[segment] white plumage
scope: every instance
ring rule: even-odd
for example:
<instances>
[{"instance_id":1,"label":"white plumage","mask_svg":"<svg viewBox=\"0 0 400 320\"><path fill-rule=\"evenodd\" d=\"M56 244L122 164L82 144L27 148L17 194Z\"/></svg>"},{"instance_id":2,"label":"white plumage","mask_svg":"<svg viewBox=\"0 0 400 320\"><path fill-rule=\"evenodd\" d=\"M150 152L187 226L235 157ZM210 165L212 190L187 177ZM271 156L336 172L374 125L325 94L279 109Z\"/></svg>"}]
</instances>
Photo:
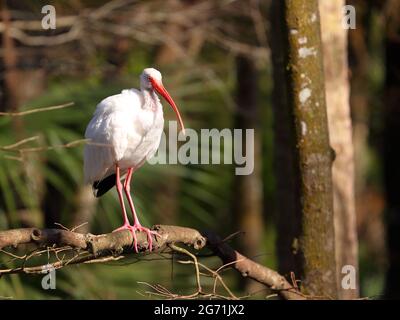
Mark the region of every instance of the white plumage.
<instances>
[{"instance_id":1,"label":"white plumage","mask_svg":"<svg viewBox=\"0 0 400 320\"><path fill-rule=\"evenodd\" d=\"M154 68L146 68L141 75L141 90L127 89L118 94L106 98L97 105L94 115L86 129L85 136L90 141L85 145L84 154L84 181L93 185L96 197L100 196L106 192L115 185L117 190L124 219L124 225L116 230L128 229L132 234L136 251L138 251L135 231L141 231L146 232L148 237L148 247L152 250L152 235L157 233L144 227L139 223L130 193L130 181L133 173L148 159L154 155L159 146L164 125L163 110L157 93L163 96L175 111L182 130L184 131L183 123L177 106L163 85L161 73ZM124 204L122 191L124 191L133 215L134 224L130 225ZM124 185L120 180L126 175Z\"/></svg>"},{"instance_id":2,"label":"white plumage","mask_svg":"<svg viewBox=\"0 0 400 320\"><path fill-rule=\"evenodd\" d=\"M97 105L95 113L86 130L85 137L91 141L85 146L84 155L84 169L85 183L91 183L98 181L115 172L115 164L118 162L122 172L125 173L127 169L132 167L135 170L143 164L146 159L152 157L159 146L164 124L163 112L161 103L154 92L154 101L144 93L135 89L124 90L119 94L108 97L103 100Z\"/></svg>"}]
</instances>

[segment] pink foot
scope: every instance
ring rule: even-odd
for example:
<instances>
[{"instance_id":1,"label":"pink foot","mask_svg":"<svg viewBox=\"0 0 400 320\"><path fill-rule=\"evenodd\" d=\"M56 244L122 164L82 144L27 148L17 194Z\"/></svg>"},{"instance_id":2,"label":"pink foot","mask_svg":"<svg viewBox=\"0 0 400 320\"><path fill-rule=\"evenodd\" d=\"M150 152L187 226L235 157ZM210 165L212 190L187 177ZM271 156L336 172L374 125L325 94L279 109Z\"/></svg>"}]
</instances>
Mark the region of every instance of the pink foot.
<instances>
[{"instance_id":1,"label":"pink foot","mask_svg":"<svg viewBox=\"0 0 400 320\"><path fill-rule=\"evenodd\" d=\"M153 244L152 235L159 236L161 236L155 231L151 230L148 228L141 226L140 223L138 223L133 226L137 230L141 232L145 232L147 234L148 244L148 248L150 252L151 252L153 248Z\"/></svg>"},{"instance_id":2,"label":"pink foot","mask_svg":"<svg viewBox=\"0 0 400 320\"><path fill-rule=\"evenodd\" d=\"M137 229L135 227L128 224L124 224L124 225L112 231L115 232L123 230L129 230L131 232L133 239L134 246L136 253L138 253L137 242L136 231Z\"/></svg>"},{"instance_id":3,"label":"pink foot","mask_svg":"<svg viewBox=\"0 0 400 320\"><path fill-rule=\"evenodd\" d=\"M124 225L114 230L113 232L115 232L123 230L129 230L131 233L133 237L133 242L136 254L137 252L138 254L137 240L136 231L143 232L147 233L148 245L149 250L151 253L153 246L152 235L159 236L161 236L155 231L153 231L148 228L144 227L139 224L132 226L128 224L124 224Z\"/></svg>"}]
</instances>

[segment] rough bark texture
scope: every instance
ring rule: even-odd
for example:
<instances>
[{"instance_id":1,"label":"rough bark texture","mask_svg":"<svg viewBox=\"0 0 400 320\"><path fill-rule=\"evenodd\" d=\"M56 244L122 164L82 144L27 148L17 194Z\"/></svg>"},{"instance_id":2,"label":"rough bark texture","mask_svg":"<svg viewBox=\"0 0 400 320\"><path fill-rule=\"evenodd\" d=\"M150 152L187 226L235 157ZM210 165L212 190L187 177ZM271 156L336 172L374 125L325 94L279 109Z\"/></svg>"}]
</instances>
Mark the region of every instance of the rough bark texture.
<instances>
[{"instance_id":1,"label":"rough bark texture","mask_svg":"<svg viewBox=\"0 0 400 320\"><path fill-rule=\"evenodd\" d=\"M300 277L302 273L302 268L301 257L298 250L295 249L295 245L301 233L301 211L299 189L297 188L299 176L297 161L295 134L295 130L291 108L288 102L286 78L285 73L285 53L284 36L285 28L283 6L279 1L272 1L270 11L271 29L269 35L273 68L273 78L274 82L273 91L274 138L274 168L276 183L276 198L277 243L278 269L280 273L289 276L292 271L296 277Z\"/></svg>"},{"instance_id":2,"label":"rough bark texture","mask_svg":"<svg viewBox=\"0 0 400 320\"><path fill-rule=\"evenodd\" d=\"M262 206L262 193L261 166L262 162L260 156L261 151L259 129L259 114L257 106L257 80L258 76L254 60L248 57L240 56L236 59L237 71L237 109L235 119L235 128L244 129L255 129L254 154L254 163L255 167L253 173L249 175L239 175L235 176L235 195L233 202L235 217L236 227L245 233L240 239L240 248L248 257L254 257L260 255L263 229ZM260 289L254 282L245 281L245 288L246 292L254 292ZM244 145L241 150L247 150Z\"/></svg>"},{"instance_id":3,"label":"rough bark texture","mask_svg":"<svg viewBox=\"0 0 400 320\"><path fill-rule=\"evenodd\" d=\"M343 266L351 265L358 271L358 246L355 205L354 182L354 157L349 99L349 88L347 54L347 30L342 27L342 9L345 4L345 0L320 0L319 5L321 20L321 33L322 37L326 96L330 137L330 143L335 152L335 158L332 168L332 172L334 203L335 243L339 295L340 299L354 299L358 297L359 291L358 283L355 289L343 289L340 285L343 275L341 271Z\"/></svg>"},{"instance_id":4,"label":"rough bark texture","mask_svg":"<svg viewBox=\"0 0 400 320\"><path fill-rule=\"evenodd\" d=\"M332 162L332 153L330 148L325 95L322 50L318 4L317 0L285 0L282 4L284 8L286 26L287 60L288 91L289 102L293 109L300 174L300 184L302 219L302 232L299 241L299 249L303 256L304 272L302 284L302 289L308 294L337 298L334 225L331 166Z\"/></svg>"},{"instance_id":5,"label":"rough bark texture","mask_svg":"<svg viewBox=\"0 0 400 320\"><path fill-rule=\"evenodd\" d=\"M400 55L400 2L392 0L387 2L386 15L386 39L385 37L386 61L385 96L384 117L384 141L383 145L384 165L384 174L386 193L387 206L386 210L387 218L387 244L389 268L387 272L385 295L387 298L396 299L400 298L400 202L399 191L400 171L399 167L400 159L400 63L399 57Z\"/></svg>"}]
</instances>

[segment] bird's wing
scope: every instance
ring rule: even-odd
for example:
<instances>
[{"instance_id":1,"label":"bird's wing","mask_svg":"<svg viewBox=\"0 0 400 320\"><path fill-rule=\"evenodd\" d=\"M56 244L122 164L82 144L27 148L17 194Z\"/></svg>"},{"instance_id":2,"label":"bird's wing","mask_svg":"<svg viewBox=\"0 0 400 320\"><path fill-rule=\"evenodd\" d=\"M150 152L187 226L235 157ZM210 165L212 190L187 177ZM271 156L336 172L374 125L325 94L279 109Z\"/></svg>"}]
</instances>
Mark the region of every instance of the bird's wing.
<instances>
[{"instance_id":1,"label":"bird's wing","mask_svg":"<svg viewBox=\"0 0 400 320\"><path fill-rule=\"evenodd\" d=\"M88 125L85 134L85 138L91 140L85 145L84 154L84 169L85 183L91 183L102 179L114 172L115 163L122 158L129 144L129 148L136 148L135 144L139 144L139 139L133 139L131 138L134 125L141 102L140 97L135 90L127 90L123 93L108 97L97 105L96 110L92 119Z\"/></svg>"},{"instance_id":2,"label":"bird's wing","mask_svg":"<svg viewBox=\"0 0 400 320\"><path fill-rule=\"evenodd\" d=\"M84 177L85 183L91 183L102 178L114 161L112 151L110 146L110 141L107 133L105 129L105 124L101 117L94 115L88 126L85 133L85 138L89 140L84 149Z\"/></svg>"}]
</instances>

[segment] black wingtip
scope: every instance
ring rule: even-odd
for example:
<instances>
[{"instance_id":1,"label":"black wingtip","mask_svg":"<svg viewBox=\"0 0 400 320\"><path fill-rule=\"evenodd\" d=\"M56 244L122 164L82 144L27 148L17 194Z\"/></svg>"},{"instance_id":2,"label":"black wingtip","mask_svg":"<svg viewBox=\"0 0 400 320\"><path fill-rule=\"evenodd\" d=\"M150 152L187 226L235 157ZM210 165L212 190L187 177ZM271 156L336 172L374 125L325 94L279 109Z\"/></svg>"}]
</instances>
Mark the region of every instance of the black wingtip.
<instances>
[{"instance_id":1,"label":"black wingtip","mask_svg":"<svg viewBox=\"0 0 400 320\"><path fill-rule=\"evenodd\" d=\"M114 174L111 175L105 178L100 181L95 181L92 186L94 195L96 198L100 197L110 190L113 186L114 187L116 180L116 175Z\"/></svg>"}]
</instances>

